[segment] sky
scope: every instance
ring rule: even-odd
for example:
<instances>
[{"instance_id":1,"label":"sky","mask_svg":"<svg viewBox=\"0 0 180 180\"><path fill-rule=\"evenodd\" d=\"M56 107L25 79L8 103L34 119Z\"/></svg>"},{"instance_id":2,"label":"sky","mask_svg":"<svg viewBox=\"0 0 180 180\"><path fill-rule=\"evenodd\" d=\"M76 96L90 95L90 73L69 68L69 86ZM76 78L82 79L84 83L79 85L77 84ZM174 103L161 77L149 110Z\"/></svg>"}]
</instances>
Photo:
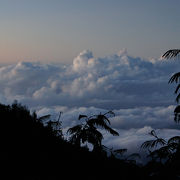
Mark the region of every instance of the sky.
<instances>
[{"instance_id":1,"label":"sky","mask_svg":"<svg viewBox=\"0 0 180 180\"><path fill-rule=\"evenodd\" d=\"M180 0L91 0L14 0L0 0L0 20L1 24L0 33L0 64L22 61L58 62L71 63L76 56L83 50L88 49L92 51L95 57L102 57L115 53L124 48L126 48L130 54L137 57L150 58L159 58L166 50L179 47L180 42L179 38L180 26L179 22L180 16L179 12Z\"/></svg>"},{"instance_id":2,"label":"sky","mask_svg":"<svg viewBox=\"0 0 180 180\"><path fill-rule=\"evenodd\" d=\"M179 59L173 60L162 59L161 56L166 50L174 48L180 48L180 42L179 35L180 29L179 0L112 0L110 1L104 0L0 0L0 20L1 24L0 29L0 103L11 104L15 99L30 108L31 111L36 110L39 116L48 114L52 114L52 119L57 119L60 111L64 112L61 118L64 130L66 130L79 122L78 119L79 114L91 115L106 112L110 110L115 111L116 117L110 117L112 127L119 132L120 136L113 137L105 133L104 144L110 147L127 148L132 152L139 152L141 143L152 138L147 135L152 129L156 130L158 135L166 139L176 135L180 135L180 131L179 126L173 120L173 112L176 105L174 92L175 84L168 84L168 80L174 73L179 71L180 63Z\"/></svg>"}]
</instances>

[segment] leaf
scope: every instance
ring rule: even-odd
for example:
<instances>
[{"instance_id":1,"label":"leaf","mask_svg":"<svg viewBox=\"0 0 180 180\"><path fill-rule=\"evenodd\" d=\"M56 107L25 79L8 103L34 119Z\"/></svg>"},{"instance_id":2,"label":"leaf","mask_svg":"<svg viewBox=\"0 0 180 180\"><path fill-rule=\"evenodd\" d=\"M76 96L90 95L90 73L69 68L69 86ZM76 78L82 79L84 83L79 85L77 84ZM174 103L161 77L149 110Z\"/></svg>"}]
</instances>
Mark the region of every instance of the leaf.
<instances>
[{"instance_id":1,"label":"leaf","mask_svg":"<svg viewBox=\"0 0 180 180\"><path fill-rule=\"evenodd\" d=\"M179 93L176 98L176 102L178 103L180 98L180 93Z\"/></svg>"},{"instance_id":2,"label":"leaf","mask_svg":"<svg viewBox=\"0 0 180 180\"><path fill-rule=\"evenodd\" d=\"M114 136L119 136L119 133L111 128L109 127L104 128L111 134Z\"/></svg>"},{"instance_id":3,"label":"leaf","mask_svg":"<svg viewBox=\"0 0 180 180\"><path fill-rule=\"evenodd\" d=\"M104 115L104 116L108 114L113 115L111 116L115 116L115 113L114 112L110 110L111 111L106 112Z\"/></svg>"},{"instance_id":4,"label":"leaf","mask_svg":"<svg viewBox=\"0 0 180 180\"><path fill-rule=\"evenodd\" d=\"M98 125L97 119L95 118L91 118L93 119L89 119L87 122L88 125L91 126Z\"/></svg>"},{"instance_id":5,"label":"leaf","mask_svg":"<svg viewBox=\"0 0 180 180\"><path fill-rule=\"evenodd\" d=\"M155 151L157 152L155 152L157 155L157 157L162 158L166 158L172 154L170 149L169 146L164 146L159 149Z\"/></svg>"},{"instance_id":6,"label":"leaf","mask_svg":"<svg viewBox=\"0 0 180 180\"><path fill-rule=\"evenodd\" d=\"M155 131L156 130L152 130L149 134L156 138L158 138Z\"/></svg>"},{"instance_id":7,"label":"leaf","mask_svg":"<svg viewBox=\"0 0 180 180\"><path fill-rule=\"evenodd\" d=\"M158 138L158 139L146 141L141 145L141 148L145 149L148 148L153 148L158 146L158 145L162 146L166 144L166 141L164 139L160 138Z\"/></svg>"},{"instance_id":8,"label":"leaf","mask_svg":"<svg viewBox=\"0 0 180 180\"><path fill-rule=\"evenodd\" d=\"M175 136L173 137L168 140L168 144L175 143L176 143L180 144L180 136Z\"/></svg>"},{"instance_id":9,"label":"leaf","mask_svg":"<svg viewBox=\"0 0 180 180\"><path fill-rule=\"evenodd\" d=\"M180 72L179 72L177 73L176 73L170 78L168 83L173 83L174 82L178 83L180 76Z\"/></svg>"},{"instance_id":10,"label":"leaf","mask_svg":"<svg viewBox=\"0 0 180 180\"><path fill-rule=\"evenodd\" d=\"M172 142L168 144L169 150L172 150L173 151L178 149L179 145L179 143L173 142Z\"/></svg>"},{"instance_id":11,"label":"leaf","mask_svg":"<svg viewBox=\"0 0 180 180\"><path fill-rule=\"evenodd\" d=\"M103 115L98 115L97 118L93 118L88 120L87 123L89 126L96 126L94 125L101 127L107 131L114 136L119 136L119 133L114 130L106 124L107 121L109 125L110 124L109 120Z\"/></svg>"},{"instance_id":12,"label":"leaf","mask_svg":"<svg viewBox=\"0 0 180 180\"><path fill-rule=\"evenodd\" d=\"M180 122L180 105L176 106L176 107L174 111L174 120L177 124L178 123Z\"/></svg>"},{"instance_id":13,"label":"leaf","mask_svg":"<svg viewBox=\"0 0 180 180\"><path fill-rule=\"evenodd\" d=\"M114 136L119 136L119 133L116 131L112 129L112 128L105 124L103 124L102 127L107 131Z\"/></svg>"},{"instance_id":14,"label":"leaf","mask_svg":"<svg viewBox=\"0 0 180 180\"><path fill-rule=\"evenodd\" d=\"M98 116L97 114L97 120L99 121L103 121L104 123L108 123L110 126L110 122L108 118L104 115L99 114Z\"/></svg>"},{"instance_id":15,"label":"leaf","mask_svg":"<svg viewBox=\"0 0 180 180\"><path fill-rule=\"evenodd\" d=\"M79 115L78 120L79 120L83 118L87 118L87 116L85 115Z\"/></svg>"},{"instance_id":16,"label":"leaf","mask_svg":"<svg viewBox=\"0 0 180 180\"><path fill-rule=\"evenodd\" d=\"M147 140L149 141L145 141L141 146L141 148L146 149L146 148L150 148L151 147L153 142L155 141L153 140Z\"/></svg>"},{"instance_id":17,"label":"leaf","mask_svg":"<svg viewBox=\"0 0 180 180\"><path fill-rule=\"evenodd\" d=\"M82 125L77 125L73 127L68 129L67 133L71 134L79 132L82 130Z\"/></svg>"},{"instance_id":18,"label":"leaf","mask_svg":"<svg viewBox=\"0 0 180 180\"><path fill-rule=\"evenodd\" d=\"M166 141L163 139L162 138L158 138L155 143L155 146L159 145L162 146L166 144Z\"/></svg>"},{"instance_id":19,"label":"leaf","mask_svg":"<svg viewBox=\"0 0 180 180\"><path fill-rule=\"evenodd\" d=\"M164 53L162 57L165 58L169 58L178 57L176 56L180 53L180 49L172 49L170 50L169 50L165 53Z\"/></svg>"},{"instance_id":20,"label":"leaf","mask_svg":"<svg viewBox=\"0 0 180 180\"><path fill-rule=\"evenodd\" d=\"M98 131L95 127L90 127L87 129L85 129L84 134L85 138L86 137L85 141L87 141L92 144L95 145L101 146L101 144L103 137L102 133Z\"/></svg>"},{"instance_id":21,"label":"leaf","mask_svg":"<svg viewBox=\"0 0 180 180\"><path fill-rule=\"evenodd\" d=\"M93 118L88 120L87 123L89 126L95 126L100 127L110 132L110 128L111 129L106 123L102 118L101 120L101 116L100 118Z\"/></svg>"},{"instance_id":22,"label":"leaf","mask_svg":"<svg viewBox=\"0 0 180 180\"><path fill-rule=\"evenodd\" d=\"M178 105L179 106L176 106L175 110L174 108L174 113L180 113L180 105Z\"/></svg>"},{"instance_id":23,"label":"leaf","mask_svg":"<svg viewBox=\"0 0 180 180\"><path fill-rule=\"evenodd\" d=\"M179 113L175 113L174 120L177 124L178 123L180 122L180 114Z\"/></svg>"},{"instance_id":24,"label":"leaf","mask_svg":"<svg viewBox=\"0 0 180 180\"><path fill-rule=\"evenodd\" d=\"M180 84L176 87L175 93L176 95L180 87Z\"/></svg>"}]
</instances>

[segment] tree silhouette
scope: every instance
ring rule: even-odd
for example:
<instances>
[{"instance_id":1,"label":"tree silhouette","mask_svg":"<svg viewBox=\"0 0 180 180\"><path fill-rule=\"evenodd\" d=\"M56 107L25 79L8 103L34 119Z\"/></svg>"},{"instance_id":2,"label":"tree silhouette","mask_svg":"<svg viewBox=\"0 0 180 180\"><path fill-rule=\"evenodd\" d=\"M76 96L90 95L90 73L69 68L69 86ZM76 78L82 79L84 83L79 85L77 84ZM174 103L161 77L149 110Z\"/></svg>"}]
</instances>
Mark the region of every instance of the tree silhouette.
<instances>
[{"instance_id":1,"label":"tree silhouette","mask_svg":"<svg viewBox=\"0 0 180 180\"><path fill-rule=\"evenodd\" d=\"M141 146L141 148L145 148L146 149L147 148L149 150L153 148L155 148L159 145L162 146L166 144L166 141L163 139L158 137L155 131L156 130L152 130L149 134L155 138L156 139L145 141Z\"/></svg>"},{"instance_id":2,"label":"tree silhouette","mask_svg":"<svg viewBox=\"0 0 180 180\"><path fill-rule=\"evenodd\" d=\"M161 163L163 159L164 160L168 162L171 162L174 157L180 152L180 136L175 136L171 138L167 141L163 139L158 137L155 131L156 130L152 130L149 134L155 138L156 139L149 140L144 142L141 146L141 148L146 149L147 149L149 153L148 156L152 158L152 160L159 160Z\"/></svg>"},{"instance_id":3,"label":"tree silhouette","mask_svg":"<svg viewBox=\"0 0 180 180\"><path fill-rule=\"evenodd\" d=\"M53 129L54 134L57 136L62 138L63 140L64 136L63 138L62 126L61 128L62 124L62 122L60 120L62 113L63 112L60 112L57 120L53 121L51 120L47 122L47 127L51 128L52 129Z\"/></svg>"},{"instance_id":4,"label":"tree silhouette","mask_svg":"<svg viewBox=\"0 0 180 180\"><path fill-rule=\"evenodd\" d=\"M116 115L113 113L115 112L109 111L103 114L93 115L88 117L87 115L79 115L78 121L79 120L83 120L85 121L80 124L68 129L67 134L68 132L71 136L70 137L70 142L79 146L80 146L86 142L87 142L93 145L93 151L102 151L103 149L102 142L103 136L101 132L100 132L98 128L105 130L114 136L118 136L119 135L118 132L117 132L110 127L110 123L111 124L108 118L108 116L112 116Z\"/></svg>"},{"instance_id":5,"label":"tree silhouette","mask_svg":"<svg viewBox=\"0 0 180 180\"><path fill-rule=\"evenodd\" d=\"M176 97L176 102L179 103L180 97L180 91L179 93L180 87L180 72L178 72L173 75L172 76L169 80L169 83L174 83L178 84L174 92L174 93L178 95ZM162 57L165 58L169 59L173 58L178 57L178 56L180 53L180 49L172 49L170 50L169 50L165 53L164 53ZM174 111L174 120L176 123L180 122L180 105L177 105Z\"/></svg>"}]
</instances>

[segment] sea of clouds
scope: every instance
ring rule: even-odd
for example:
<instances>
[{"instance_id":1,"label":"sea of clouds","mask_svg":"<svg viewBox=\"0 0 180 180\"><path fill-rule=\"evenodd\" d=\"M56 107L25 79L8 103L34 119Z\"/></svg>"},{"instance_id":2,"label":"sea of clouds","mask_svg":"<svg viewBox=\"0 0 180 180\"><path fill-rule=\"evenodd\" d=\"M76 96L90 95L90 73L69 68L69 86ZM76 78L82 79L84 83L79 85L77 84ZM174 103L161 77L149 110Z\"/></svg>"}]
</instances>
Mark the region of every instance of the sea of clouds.
<instances>
[{"instance_id":1,"label":"sea of clouds","mask_svg":"<svg viewBox=\"0 0 180 180\"><path fill-rule=\"evenodd\" d=\"M47 64L31 62L21 62L9 65L4 65L0 67L0 102L7 104L12 103L15 99L27 106L32 110L36 110L39 115L52 114L52 118L57 118L60 111L63 112L61 117L63 129L65 129L79 123L78 118L79 114L84 114L89 115L101 113L111 110L115 111L116 116L111 119L111 124L121 135L115 138L105 133L104 144L115 148L127 148L131 151L140 151L139 146L146 140L151 138L148 134L152 129L156 129L159 136L166 138L176 135L180 135L180 126L173 121L173 110L176 105L174 91L175 85L167 83L172 74L179 71L180 61L176 60L150 59L144 59L137 57L130 56L126 51L120 51L119 53L105 57L95 58L91 51L86 50L82 52L74 59L72 64L67 65L63 65L59 63L53 64Z\"/></svg>"}]
</instances>

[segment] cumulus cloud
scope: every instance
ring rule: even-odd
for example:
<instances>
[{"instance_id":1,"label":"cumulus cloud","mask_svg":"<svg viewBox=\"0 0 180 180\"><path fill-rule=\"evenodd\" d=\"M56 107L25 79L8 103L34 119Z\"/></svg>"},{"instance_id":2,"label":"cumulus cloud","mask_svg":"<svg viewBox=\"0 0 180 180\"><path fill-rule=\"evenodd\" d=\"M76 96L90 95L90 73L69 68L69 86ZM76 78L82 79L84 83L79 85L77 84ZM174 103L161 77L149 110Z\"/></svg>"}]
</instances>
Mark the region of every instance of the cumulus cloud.
<instances>
[{"instance_id":1,"label":"cumulus cloud","mask_svg":"<svg viewBox=\"0 0 180 180\"><path fill-rule=\"evenodd\" d=\"M142 106L152 106L150 107L173 104L173 88L167 82L172 73L178 71L178 61L174 62L162 60L150 61L132 57L127 55L127 52L122 51L117 56L117 54L102 58L94 58L92 52L88 51L83 51L75 58L72 65L63 66L61 65L56 65L21 62L14 65L5 66L0 68L0 83L1 87L0 94L6 98L1 101L11 102L14 99L18 99L22 102L32 105L42 105L49 106L53 105L74 106L95 106L101 108L108 108L110 107L114 109Z\"/></svg>"},{"instance_id":2,"label":"cumulus cloud","mask_svg":"<svg viewBox=\"0 0 180 180\"><path fill-rule=\"evenodd\" d=\"M173 121L173 112L175 103L173 94L174 86L167 83L172 74L179 71L180 62L176 61L157 59L150 60L129 56L126 50L122 51L116 54L105 57L95 58L91 51L86 50L80 53L73 61L72 65L52 64L45 64L26 62L18 62L20 63L0 67L0 103L12 103L15 98L32 109L37 109L39 116L48 113L53 114L55 118L59 111L64 111L63 119L64 127L67 128L77 123L77 118L80 113L86 114L102 112L109 110L114 110L116 117L111 119L113 128L121 132L121 136L112 141L108 137L106 143L120 142L121 145L133 144L135 144L144 140L144 134L152 128L163 130L167 129L168 134L170 130L179 131L177 126Z\"/></svg>"}]
</instances>

